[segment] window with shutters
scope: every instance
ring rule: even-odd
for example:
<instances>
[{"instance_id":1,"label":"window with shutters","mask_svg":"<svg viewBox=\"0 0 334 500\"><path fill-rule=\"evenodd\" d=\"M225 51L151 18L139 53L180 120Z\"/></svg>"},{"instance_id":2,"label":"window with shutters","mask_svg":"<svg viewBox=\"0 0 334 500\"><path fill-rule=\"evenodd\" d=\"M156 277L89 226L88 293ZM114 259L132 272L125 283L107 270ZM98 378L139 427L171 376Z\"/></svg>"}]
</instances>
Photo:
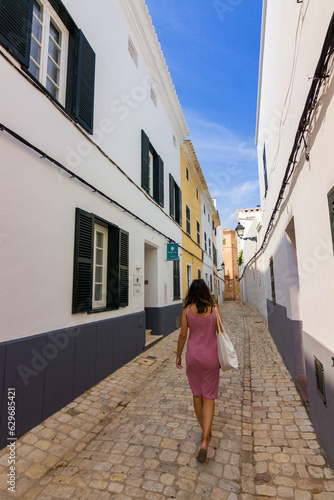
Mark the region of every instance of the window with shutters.
<instances>
[{"instance_id":1,"label":"window with shutters","mask_svg":"<svg viewBox=\"0 0 334 500\"><path fill-rule=\"evenodd\" d=\"M207 235L205 231L204 234L204 249L207 253Z\"/></svg>"},{"instance_id":2,"label":"window with shutters","mask_svg":"<svg viewBox=\"0 0 334 500\"><path fill-rule=\"evenodd\" d=\"M93 134L95 70L95 53L82 32L77 26L62 2L58 0L0 0L0 42L12 55L30 74L32 79L53 99L60 103L65 109L69 115L91 134Z\"/></svg>"},{"instance_id":3,"label":"window with shutters","mask_svg":"<svg viewBox=\"0 0 334 500\"><path fill-rule=\"evenodd\" d=\"M142 187L160 206L164 207L164 164L161 158L157 153L143 129L141 132L141 164L142 170L141 183Z\"/></svg>"},{"instance_id":4,"label":"window with shutters","mask_svg":"<svg viewBox=\"0 0 334 500\"><path fill-rule=\"evenodd\" d=\"M121 228L100 219L95 215L76 208L75 234L74 263L73 297L72 313L85 312L89 313L115 309L127 306L129 298L129 234Z\"/></svg>"},{"instance_id":5,"label":"window with shutters","mask_svg":"<svg viewBox=\"0 0 334 500\"><path fill-rule=\"evenodd\" d=\"M34 0L33 9L30 57L29 70L34 77L42 83L54 98L65 106L66 88L66 79L68 40L68 31L60 19L56 14L49 4L42 0Z\"/></svg>"},{"instance_id":6,"label":"window with shutters","mask_svg":"<svg viewBox=\"0 0 334 500\"><path fill-rule=\"evenodd\" d=\"M197 244L201 245L200 244L201 242L200 239L200 223L197 219L196 221L196 225L197 237Z\"/></svg>"},{"instance_id":7,"label":"window with shutters","mask_svg":"<svg viewBox=\"0 0 334 500\"><path fill-rule=\"evenodd\" d=\"M169 184L170 204L169 202L170 208L170 216L174 218L177 223L182 227L182 194L181 190L175 181L173 176L169 173Z\"/></svg>"},{"instance_id":8,"label":"window with shutters","mask_svg":"<svg viewBox=\"0 0 334 500\"><path fill-rule=\"evenodd\" d=\"M211 257L211 240L209 237L209 254Z\"/></svg>"},{"instance_id":9,"label":"window with shutters","mask_svg":"<svg viewBox=\"0 0 334 500\"><path fill-rule=\"evenodd\" d=\"M191 220L190 209L188 205L186 205L186 231L189 236L191 235Z\"/></svg>"},{"instance_id":10,"label":"window with shutters","mask_svg":"<svg viewBox=\"0 0 334 500\"><path fill-rule=\"evenodd\" d=\"M198 279L201 279L201 270L202 269L198 268L198 274L197 272L198 276Z\"/></svg>"},{"instance_id":11,"label":"window with shutters","mask_svg":"<svg viewBox=\"0 0 334 500\"><path fill-rule=\"evenodd\" d=\"M173 300L179 300L180 298L180 262L179 260L175 260L174 262L173 260Z\"/></svg>"}]
</instances>

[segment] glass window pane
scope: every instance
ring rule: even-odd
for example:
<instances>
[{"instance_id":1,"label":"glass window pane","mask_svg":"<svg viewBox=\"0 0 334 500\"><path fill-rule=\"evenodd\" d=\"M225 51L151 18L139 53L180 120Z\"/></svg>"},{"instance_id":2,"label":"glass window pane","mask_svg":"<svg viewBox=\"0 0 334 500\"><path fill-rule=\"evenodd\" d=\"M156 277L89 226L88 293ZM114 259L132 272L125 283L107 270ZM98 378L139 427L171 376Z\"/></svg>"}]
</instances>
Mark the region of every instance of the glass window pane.
<instances>
[{"instance_id":1,"label":"glass window pane","mask_svg":"<svg viewBox=\"0 0 334 500\"><path fill-rule=\"evenodd\" d=\"M97 301L102 300L102 285L100 284L95 284L95 295L94 300Z\"/></svg>"},{"instance_id":2,"label":"glass window pane","mask_svg":"<svg viewBox=\"0 0 334 500\"><path fill-rule=\"evenodd\" d=\"M59 49L52 39L50 37L49 42L49 47L48 52L51 57L58 63L56 64L60 64L60 51Z\"/></svg>"},{"instance_id":3,"label":"glass window pane","mask_svg":"<svg viewBox=\"0 0 334 500\"><path fill-rule=\"evenodd\" d=\"M39 69L37 65L31 60L30 61L29 70L32 75L37 79L39 79Z\"/></svg>"},{"instance_id":4,"label":"glass window pane","mask_svg":"<svg viewBox=\"0 0 334 500\"><path fill-rule=\"evenodd\" d=\"M35 0L33 6L33 12L36 16L37 17L42 21L42 6Z\"/></svg>"},{"instance_id":5,"label":"glass window pane","mask_svg":"<svg viewBox=\"0 0 334 500\"><path fill-rule=\"evenodd\" d=\"M102 265L103 263L103 250L97 249L96 250L96 264L98 265Z\"/></svg>"},{"instance_id":6,"label":"glass window pane","mask_svg":"<svg viewBox=\"0 0 334 500\"><path fill-rule=\"evenodd\" d=\"M103 248L103 235L104 237L103 233L99 232L97 232L96 235L96 247L101 248Z\"/></svg>"},{"instance_id":7,"label":"glass window pane","mask_svg":"<svg viewBox=\"0 0 334 500\"><path fill-rule=\"evenodd\" d=\"M50 34L53 38L58 44L59 45L61 45L61 34L59 30L54 24L51 20L50 22Z\"/></svg>"},{"instance_id":8,"label":"glass window pane","mask_svg":"<svg viewBox=\"0 0 334 500\"><path fill-rule=\"evenodd\" d=\"M52 62L50 58L48 58L48 62L47 71L48 76L57 84L59 84L59 70L57 66Z\"/></svg>"},{"instance_id":9,"label":"glass window pane","mask_svg":"<svg viewBox=\"0 0 334 500\"><path fill-rule=\"evenodd\" d=\"M58 89L47 77L46 83L46 87L47 89L54 98L58 99Z\"/></svg>"},{"instance_id":10,"label":"glass window pane","mask_svg":"<svg viewBox=\"0 0 334 500\"><path fill-rule=\"evenodd\" d=\"M41 41L42 28L41 24L37 21L35 17L33 17L32 28L32 33L39 42Z\"/></svg>"},{"instance_id":11,"label":"glass window pane","mask_svg":"<svg viewBox=\"0 0 334 500\"><path fill-rule=\"evenodd\" d=\"M30 54L33 59L39 64L40 62L40 47L37 42L33 39L31 41L31 52Z\"/></svg>"},{"instance_id":12,"label":"glass window pane","mask_svg":"<svg viewBox=\"0 0 334 500\"><path fill-rule=\"evenodd\" d=\"M95 282L98 283L102 283L102 270L103 268L99 266L96 266L95 269Z\"/></svg>"}]
</instances>

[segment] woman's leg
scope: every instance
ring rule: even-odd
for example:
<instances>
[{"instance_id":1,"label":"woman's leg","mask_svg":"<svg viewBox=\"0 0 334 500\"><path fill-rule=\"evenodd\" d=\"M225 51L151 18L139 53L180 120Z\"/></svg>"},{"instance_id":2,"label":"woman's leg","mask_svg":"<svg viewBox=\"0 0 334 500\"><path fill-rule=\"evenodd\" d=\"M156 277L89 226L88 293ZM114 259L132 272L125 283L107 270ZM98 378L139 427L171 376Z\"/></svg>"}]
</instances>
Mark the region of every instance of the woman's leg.
<instances>
[{"instance_id":1,"label":"woman's leg","mask_svg":"<svg viewBox=\"0 0 334 500\"><path fill-rule=\"evenodd\" d=\"M203 433L203 438L201 447L203 447L207 449L209 442L211 434L211 428L214 414L215 406L215 400L213 399L207 399L203 397L203 427L202 425Z\"/></svg>"},{"instance_id":2,"label":"woman's leg","mask_svg":"<svg viewBox=\"0 0 334 500\"><path fill-rule=\"evenodd\" d=\"M199 423L203 431L203 397L201 396L194 396L193 394L193 402L195 413L197 417Z\"/></svg>"}]
</instances>

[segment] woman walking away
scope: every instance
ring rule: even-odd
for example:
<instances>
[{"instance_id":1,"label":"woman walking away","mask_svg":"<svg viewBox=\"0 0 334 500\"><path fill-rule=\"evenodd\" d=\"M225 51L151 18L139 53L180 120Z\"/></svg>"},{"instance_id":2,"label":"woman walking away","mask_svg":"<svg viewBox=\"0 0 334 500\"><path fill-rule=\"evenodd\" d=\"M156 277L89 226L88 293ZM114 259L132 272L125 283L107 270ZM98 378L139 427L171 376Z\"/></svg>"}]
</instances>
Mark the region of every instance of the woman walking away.
<instances>
[{"instance_id":1,"label":"woman walking away","mask_svg":"<svg viewBox=\"0 0 334 500\"><path fill-rule=\"evenodd\" d=\"M216 335L217 317L220 312L213 299L210 290L203 279L196 279L192 283L186 295L177 350L176 367L183 369L181 355L187 339L188 328L189 326L189 335L186 358L186 373L193 395L194 409L199 423L202 429L202 441L197 460L202 463L206 462L208 447L211 435L211 429L215 406L215 400L218 396L219 376L219 364Z\"/></svg>"}]
</instances>

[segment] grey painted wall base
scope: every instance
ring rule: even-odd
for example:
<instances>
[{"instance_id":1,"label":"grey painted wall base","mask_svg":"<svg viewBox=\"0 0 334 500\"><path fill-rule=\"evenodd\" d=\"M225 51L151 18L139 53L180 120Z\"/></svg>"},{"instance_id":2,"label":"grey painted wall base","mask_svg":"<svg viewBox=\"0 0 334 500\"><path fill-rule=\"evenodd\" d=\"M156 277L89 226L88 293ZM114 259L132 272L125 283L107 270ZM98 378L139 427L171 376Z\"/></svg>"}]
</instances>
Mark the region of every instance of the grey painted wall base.
<instances>
[{"instance_id":1,"label":"grey painted wall base","mask_svg":"<svg viewBox=\"0 0 334 500\"><path fill-rule=\"evenodd\" d=\"M16 438L21 436L103 379L144 351L145 342L145 311L142 312L56 331L45 333L0 344L0 450L7 445L8 388L15 388L16 396Z\"/></svg>"},{"instance_id":2,"label":"grey painted wall base","mask_svg":"<svg viewBox=\"0 0 334 500\"><path fill-rule=\"evenodd\" d=\"M309 403L309 408L311 419L332 468L334 468L334 369L332 359L334 352L329 350L304 331L303 335L305 355ZM326 405L324 404L317 391L317 383L316 379L314 357L315 357L323 364L326 393Z\"/></svg>"},{"instance_id":3,"label":"grey painted wall base","mask_svg":"<svg viewBox=\"0 0 334 500\"><path fill-rule=\"evenodd\" d=\"M278 304L274 304L267 299L267 306L268 328L279 351L284 361L292 376L305 374L305 364L303 351L302 322L288 318L286 308Z\"/></svg>"},{"instance_id":4,"label":"grey painted wall base","mask_svg":"<svg viewBox=\"0 0 334 500\"><path fill-rule=\"evenodd\" d=\"M166 336L171 333L177 329L181 326L181 322L183 307L183 303L178 303L172 305L159 308L145 308L146 318L146 328L151 329L153 335L162 335Z\"/></svg>"}]
</instances>

